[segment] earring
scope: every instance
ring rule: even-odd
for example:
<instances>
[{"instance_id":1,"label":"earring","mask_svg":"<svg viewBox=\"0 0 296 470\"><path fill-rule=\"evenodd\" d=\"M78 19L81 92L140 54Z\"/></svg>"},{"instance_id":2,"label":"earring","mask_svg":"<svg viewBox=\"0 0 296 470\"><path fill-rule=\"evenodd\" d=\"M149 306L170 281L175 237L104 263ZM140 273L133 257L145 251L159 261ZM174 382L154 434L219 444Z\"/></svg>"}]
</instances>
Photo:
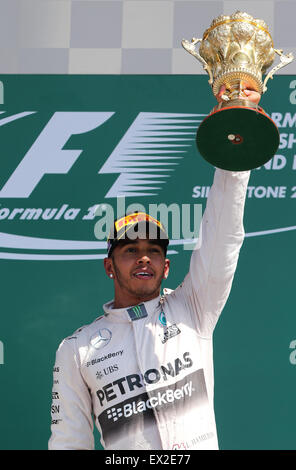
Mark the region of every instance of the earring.
<instances>
[{"instance_id":1,"label":"earring","mask_svg":"<svg viewBox=\"0 0 296 470\"><path fill-rule=\"evenodd\" d=\"M112 273L108 276L111 278L113 278L113 274Z\"/></svg>"}]
</instances>

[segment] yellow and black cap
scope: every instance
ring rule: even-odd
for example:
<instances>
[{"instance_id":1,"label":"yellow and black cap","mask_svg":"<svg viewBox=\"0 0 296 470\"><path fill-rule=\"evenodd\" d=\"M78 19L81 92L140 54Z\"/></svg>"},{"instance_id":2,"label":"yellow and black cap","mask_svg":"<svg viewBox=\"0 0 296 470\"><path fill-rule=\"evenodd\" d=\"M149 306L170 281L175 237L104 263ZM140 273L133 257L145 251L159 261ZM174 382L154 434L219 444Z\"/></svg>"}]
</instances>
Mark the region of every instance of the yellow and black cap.
<instances>
[{"instance_id":1,"label":"yellow and black cap","mask_svg":"<svg viewBox=\"0 0 296 470\"><path fill-rule=\"evenodd\" d=\"M134 240L138 238L157 240L159 244L163 247L165 254L169 243L169 239L163 224L155 218L144 212L139 212L137 211L130 214L128 214L115 220L107 241L107 249L108 257L110 257L113 250L120 242Z\"/></svg>"}]
</instances>

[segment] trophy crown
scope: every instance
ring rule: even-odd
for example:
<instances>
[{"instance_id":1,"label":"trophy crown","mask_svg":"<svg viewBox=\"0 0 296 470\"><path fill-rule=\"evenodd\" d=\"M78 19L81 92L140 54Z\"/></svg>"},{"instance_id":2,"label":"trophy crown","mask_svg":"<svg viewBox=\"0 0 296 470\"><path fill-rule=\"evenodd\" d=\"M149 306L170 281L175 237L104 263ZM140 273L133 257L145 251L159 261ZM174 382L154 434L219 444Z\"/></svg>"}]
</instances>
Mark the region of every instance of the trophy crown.
<instances>
[{"instance_id":1,"label":"trophy crown","mask_svg":"<svg viewBox=\"0 0 296 470\"><path fill-rule=\"evenodd\" d=\"M237 11L230 16L222 15L213 20L210 26L204 33L199 52L200 55L211 68L213 79L213 94L217 94L221 85L225 83L227 87L232 88L230 83L234 78L247 82L249 87L253 88L261 94L263 90L262 74L271 66L275 58L275 53L273 45L273 41L267 26L263 20L253 18L252 16L244 12Z\"/></svg>"}]
</instances>

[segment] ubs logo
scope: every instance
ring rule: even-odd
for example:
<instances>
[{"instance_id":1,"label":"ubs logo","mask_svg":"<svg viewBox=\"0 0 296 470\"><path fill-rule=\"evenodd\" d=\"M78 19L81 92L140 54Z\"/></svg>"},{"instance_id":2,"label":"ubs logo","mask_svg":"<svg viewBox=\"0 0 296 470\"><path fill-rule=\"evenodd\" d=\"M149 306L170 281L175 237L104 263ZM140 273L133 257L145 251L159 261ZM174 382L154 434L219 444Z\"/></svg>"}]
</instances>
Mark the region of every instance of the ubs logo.
<instances>
[{"instance_id":1,"label":"ubs logo","mask_svg":"<svg viewBox=\"0 0 296 470\"><path fill-rule=\"evenodd\" d=\"M96 378L100 380L101 379L105 376L109 375L119 370L117 363L113 365L109 366L103 369L103 371L97 371L96 374Z\"/></svg>"}]
</instances>

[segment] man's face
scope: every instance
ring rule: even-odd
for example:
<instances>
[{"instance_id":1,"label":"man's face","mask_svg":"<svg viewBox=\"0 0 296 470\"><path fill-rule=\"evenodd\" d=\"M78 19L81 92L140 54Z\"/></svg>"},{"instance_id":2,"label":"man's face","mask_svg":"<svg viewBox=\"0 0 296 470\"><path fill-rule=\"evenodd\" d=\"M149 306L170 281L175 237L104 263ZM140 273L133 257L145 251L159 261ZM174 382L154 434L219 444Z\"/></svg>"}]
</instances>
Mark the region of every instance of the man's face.
<instances>
[{"instance_id":1,"label":"man's face","mask_svg":"<svg viewBox=\"0 0 296 470\"><path fill-rule=\"evenodd\" d=\"M108 275L113 274L115 293L115 303L123 307L136 304L142 301L150 300L159 295L162 279L167 277L169 270L169 260L165 258L163 249L155 241L147 239L135 239L137 240L126 241L123 245L119 244L114 250L111 258L105 258L105 268Z\"/></svg>"}]
</instances>

